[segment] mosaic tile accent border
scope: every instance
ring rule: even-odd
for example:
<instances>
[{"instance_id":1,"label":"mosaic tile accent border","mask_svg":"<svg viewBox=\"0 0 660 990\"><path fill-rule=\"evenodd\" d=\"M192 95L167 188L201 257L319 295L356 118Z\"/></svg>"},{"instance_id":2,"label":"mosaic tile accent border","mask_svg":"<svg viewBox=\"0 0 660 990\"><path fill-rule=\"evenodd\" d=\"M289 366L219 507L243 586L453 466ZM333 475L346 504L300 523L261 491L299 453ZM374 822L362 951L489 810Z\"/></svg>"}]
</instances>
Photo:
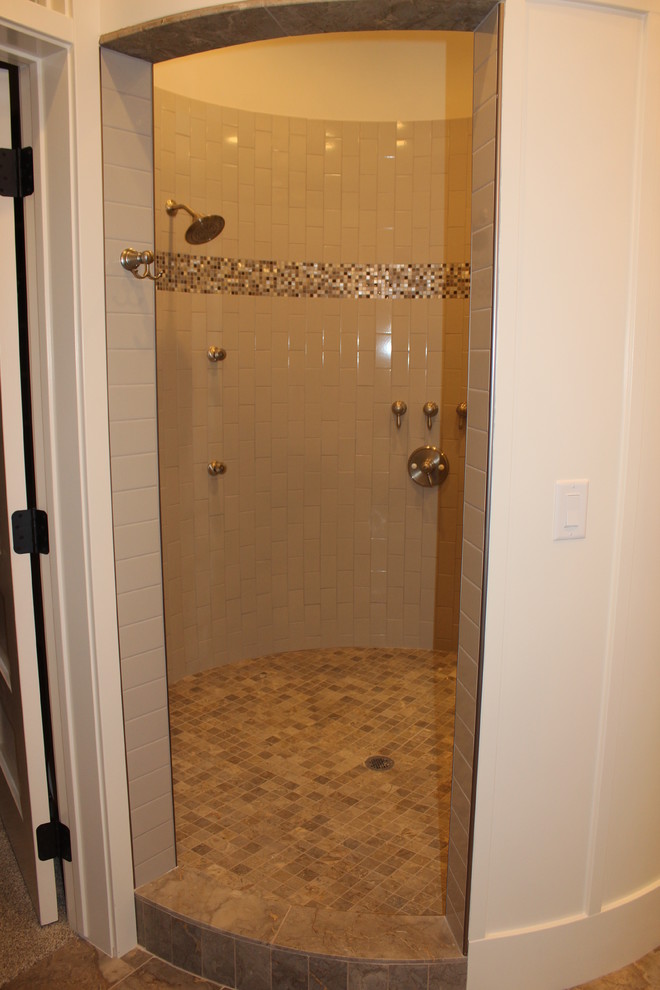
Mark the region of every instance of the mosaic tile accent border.
<instances>
[{"instance_id":1,"label":"mosaic tile accent border","mask_svg":"<svg viewBox=\"0 0 660 990\"><path fill-rule=\"evenodd\" d=\"M370 264L338 264L315 262L287 262L236 259L165 252L158 252L155 267L165 274L156 284L160 290L189 293L306 298L421 299L435 298L450 299L468 299L470 287L470 263Z\"/></svg>"}]
</instances>

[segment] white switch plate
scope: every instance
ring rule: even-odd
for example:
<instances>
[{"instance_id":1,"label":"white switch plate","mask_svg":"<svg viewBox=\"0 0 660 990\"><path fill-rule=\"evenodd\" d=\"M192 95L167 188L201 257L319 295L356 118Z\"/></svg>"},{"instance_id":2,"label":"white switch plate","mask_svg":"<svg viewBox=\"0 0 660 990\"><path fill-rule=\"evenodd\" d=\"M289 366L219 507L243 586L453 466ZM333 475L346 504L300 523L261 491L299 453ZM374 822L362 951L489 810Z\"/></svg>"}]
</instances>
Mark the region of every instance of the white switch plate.
<instances>
[{"instance_id":1,"label":"white switch plate","mask_svg":"<svg viewBox=\"0 0 660 990\"><path fill-rule=\"evenodd\" d=\"M588 480L580 479L579 480L559 481L555 482L555 495L553 540L570 540L581 539L586 536L586 524L588 493Z\"/></svg>"}]
</instances>

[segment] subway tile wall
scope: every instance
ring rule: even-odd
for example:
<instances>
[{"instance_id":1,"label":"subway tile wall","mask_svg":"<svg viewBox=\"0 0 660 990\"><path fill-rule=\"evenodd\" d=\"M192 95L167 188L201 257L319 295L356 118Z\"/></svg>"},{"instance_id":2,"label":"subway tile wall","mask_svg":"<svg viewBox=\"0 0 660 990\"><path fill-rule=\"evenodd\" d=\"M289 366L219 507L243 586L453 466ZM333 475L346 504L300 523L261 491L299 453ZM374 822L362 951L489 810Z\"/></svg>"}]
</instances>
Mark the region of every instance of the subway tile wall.
<instances>
[{"instance_id":1,"label":"subway tile wall","mask_svg":"<svg viewBox=\"0 0 660 990\"><path fill-rule=\"evenodd\" d=\"M436 581L438 494L411 484L406 459L415 446L460 438L456 424L439 416L429 432L421 407L429 399L445 405L451 381L456 385L466 356L467 302L464 298L364 298L347 285L334 299L274 294L263 266L249 293L217 293L186 281L157 293L158 381L163 548L169 677L175 679L204 668L263 653L329 645L432 646L437 586L455 627L456 590L450 581ZM200 212L222 213L227 225L218 239L198 249L203 258L339 266L467 264L469 252L468 184L471 165L471 121L376 124L338 123L251 114L186 99L155 89L157 246L166 257L192 253L184 238L188 215L168 218L163 206L170 196ZM446 557L456 568L461 462L458 451L447 486ZM409 405L399 431L390 408L395 398ZM211 365L205 354L210 345L226 348L227 360ZM210 479L206 466L214 458L227 464L226 474Z\"/></svg>"},{"instance_id":2,"label":"subway tile wall","mask_svg":"<svg viewBox=\"0 0 660 990\"><path fill-rule=\"evenodd\" d=\"M373 123L319 121L250 113L181 97L156 87L154 96L156 157L156 239L160 250L190 252L184 236L188 218L184 212L172 219L165 213L165 201L171 197L202 213L219 213L227 220L224 232L199 253L226 257L358 264L466 261L466 182L471 124L470 120ZM450 144L454 144L451 164L449 160Z\"/></svg>"},{"instance_id":3,"label":"subway tile wall","mask_svg":"<svg viewBox=\"0 0 660 990\"><path fill-rule=\"evenodd\" d=\"M493 308L494 252L499 65L499 19L502 11L498 5L484 20L474 34L474 91L472 201L472 281L470 313L467 434L458 664L446 913L448 922L460 944L464 939L474 753L479 667L485 536Z\"/></svg>"},{"instance_id":4,"label":"subway tile wall","mask_svg":"<svg viewBox=\"0 0 660 990\"><path fill-rule=\"evenodd\" d=\"M119 634L127 763L135 877L137 887L174 867L175 856L166 679L159 516L154 338L154 294L152 282L135 280L119 264L120 252L129 246L142 250L153 247L152 71L148 63L103 49L101 53L105 220L107 339L111 464Z\"/></svg>"},{"instance_id":5,"label":"subway tile wall","mask_svg":"<svg viewBox=\"0 0 660 990\"><path fill-rule=\"evenodd\" d=\"M447 305L454 311L448 319L442 342L442 376L441 447L447 455L451 469L450 476L440 489L438 495L436 594L435 600L434 649L456 651L458 644L460 604L460 589L466 437L465 420L458 416L456 407L467 398L469 299L453 301Z\"/></svg>"}]
</instances>

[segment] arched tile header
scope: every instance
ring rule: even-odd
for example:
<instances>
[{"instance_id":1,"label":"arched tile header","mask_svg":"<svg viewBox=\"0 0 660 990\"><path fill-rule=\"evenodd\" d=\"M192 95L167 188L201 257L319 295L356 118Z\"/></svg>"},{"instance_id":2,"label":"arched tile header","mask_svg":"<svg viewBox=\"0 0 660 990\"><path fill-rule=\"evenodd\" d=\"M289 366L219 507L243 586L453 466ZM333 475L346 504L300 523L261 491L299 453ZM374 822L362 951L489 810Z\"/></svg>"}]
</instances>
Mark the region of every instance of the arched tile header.
<instances>
[{"instance_id":1,"label":"arched tile header","mask_svg":"<svg viewBox=\"0 0 660 990\"><path fill-rule=\"evenodd\" d=\"M194 11L162 18L103 36L100 41L102 46L154 63L192 54L239 44L278 38L329 33L383 30L450 30L473 31L494 5L493 0L326 0L296 3L280 2L266 3L241 0L241 2L212 7L202 13Z\"/></svg>"}]
</instances>

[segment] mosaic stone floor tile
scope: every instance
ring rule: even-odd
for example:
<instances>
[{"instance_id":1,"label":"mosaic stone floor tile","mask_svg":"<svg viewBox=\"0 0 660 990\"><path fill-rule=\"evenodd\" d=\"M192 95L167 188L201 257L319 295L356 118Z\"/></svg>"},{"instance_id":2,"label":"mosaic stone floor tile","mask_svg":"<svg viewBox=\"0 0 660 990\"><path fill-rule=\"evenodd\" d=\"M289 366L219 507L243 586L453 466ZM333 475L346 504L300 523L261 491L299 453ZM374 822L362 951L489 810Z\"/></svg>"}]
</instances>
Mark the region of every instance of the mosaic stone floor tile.
<instances>
[{"instance_id":1,"label":"mosaic stone floor tile","mask_svg":"<svg viewBox=\"0 0 660 990\"><path fill-rule=\"evenodd\" d=\"M217 668L178 681L169 690L178 861L243 889L252 887L294 905L408 915L443 914L451 778L456 656L432 651L341 648L279 654ZM370 771L363 763L372 754L393 758L394 768L384 771Z\"/></svg>"}]
</instances>

